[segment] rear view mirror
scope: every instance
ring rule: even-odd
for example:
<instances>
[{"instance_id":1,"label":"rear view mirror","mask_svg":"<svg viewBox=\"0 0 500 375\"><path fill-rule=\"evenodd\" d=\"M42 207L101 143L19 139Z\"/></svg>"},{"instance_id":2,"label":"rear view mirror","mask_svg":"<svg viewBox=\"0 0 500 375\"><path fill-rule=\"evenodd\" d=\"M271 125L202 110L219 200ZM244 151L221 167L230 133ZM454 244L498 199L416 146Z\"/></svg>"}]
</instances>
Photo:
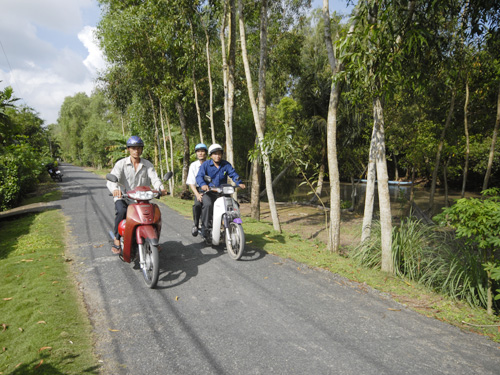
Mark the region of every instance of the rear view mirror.
<instances>
[{"instance_id":1,"label":"rear view mirror","mask_svg":"<svg viewBox=\"0 0 500 375\"><path fill-rule=\"evenodd\" d=\"M118 178L114 175L110 173L106 175L106 178L107 180L115 183L118 182Z\"/></svg>"},{"instance_id":2,"label":"rear view mirror","mask_svg":"<svg viewBox=\"0 0 500 375\"><path fill-rule=\"evenodd\" d=\"M173 173L174 172L170 171L163 176L163 180L166 181L170 179L173 175Z\"/></svg>"},{"instance_id":3,"label":"rear view mirror","mask_svg":"<svg viewBox=\"0 0 500 375\"><path fill-rule=\"evenodd\" d=\"M204 180L207 184L208 183L212 182L212 178L210 176L206 175L204 176Z\"/></svg>"}]
</instances>

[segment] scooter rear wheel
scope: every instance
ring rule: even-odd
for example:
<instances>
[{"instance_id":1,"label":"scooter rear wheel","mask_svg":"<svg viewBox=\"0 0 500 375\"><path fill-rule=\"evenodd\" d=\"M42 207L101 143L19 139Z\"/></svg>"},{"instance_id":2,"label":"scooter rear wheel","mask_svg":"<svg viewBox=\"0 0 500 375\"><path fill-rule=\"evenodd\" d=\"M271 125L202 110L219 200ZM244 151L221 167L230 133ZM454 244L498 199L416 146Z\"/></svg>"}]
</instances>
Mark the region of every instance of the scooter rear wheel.
<instances>
[{"instance_id":1,"label":"scooter rear wheel","mask_svg":"<svg viewBox=\"0 0 500 375\"><path fill-rule=\"evenodd\" d=\"M144 259L145 263L142 269L143 274L146 285L150 288L154 288L157 284L159 275L159 254L157 246L153 245L150 239L146 239L143 245L144 255Z\"/></svg>"},{"instance_id":2,"label":"scooter rear wheel","mask_svg":"<svg viewBox=\"0 0 500 375\"><path fill-rule=\"evenodd\" d=\"M244 249L245 245L245 235L243 229L241 225L233 222L232 221L226 231L226 245L229 256L233 259L236 260L240 259L243 254Z\"/></svg>"}]
</instances>

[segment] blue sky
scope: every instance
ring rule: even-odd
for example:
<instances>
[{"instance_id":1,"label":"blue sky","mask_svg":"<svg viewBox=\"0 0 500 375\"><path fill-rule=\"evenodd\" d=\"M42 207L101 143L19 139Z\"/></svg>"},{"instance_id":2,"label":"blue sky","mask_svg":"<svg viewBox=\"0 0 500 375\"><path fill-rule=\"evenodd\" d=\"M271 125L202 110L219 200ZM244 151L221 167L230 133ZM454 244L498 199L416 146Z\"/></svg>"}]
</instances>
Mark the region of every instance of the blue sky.
<instances>
[{"instance_id":1,"label":"blue sky","mask_svg":"<svg viewBox=\"0 0 500 375\"><path fill-rule=\"evenodd\" d=\"M96 0L2 0L0 15L0 89L12 85L16 97L22 98L22 103L35 109L46 124L56 123L59 111L65 97L74 95L79 92L91 94L98 71L105 68L104 60L93 38L93 31L100 17L100 10ZM352 7L346 8L347 0L329 0L330 11L348 12ZM322 0L312 0L313 8L322 7Z\"/></svg>"}]
</instances>

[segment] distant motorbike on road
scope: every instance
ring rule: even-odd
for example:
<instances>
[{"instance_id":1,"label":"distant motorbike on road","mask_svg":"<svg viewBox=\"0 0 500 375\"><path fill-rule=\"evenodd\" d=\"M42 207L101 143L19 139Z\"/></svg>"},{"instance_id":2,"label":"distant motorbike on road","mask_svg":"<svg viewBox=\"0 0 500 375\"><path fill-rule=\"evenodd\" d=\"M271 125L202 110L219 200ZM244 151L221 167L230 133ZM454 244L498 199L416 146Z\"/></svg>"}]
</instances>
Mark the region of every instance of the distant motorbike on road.
<instances>
[{"instance_id":1,"label":"distant motorbike on road","mask_svg":"<svg viewBox=\"0 0 500 375\"><path fill-rule=\"evenodd\" d=\"M63 176L62 172L58 169L59 168L52 163L50 163L46 165L47 170L49 174L54 181L57 181L62 182L62 178Z\"/></svg>"},{"instance_id":2,"label":"distant motorbike on road","mask_svg":"<svg viewBox=\"0 0 500 375\"><path fill-rule=\"evenodd\" d=\"M139 186L132 190L122 193L122 197L136 201L128 205L126 218L119 225L118 229L120 236L122 252L119 257L125 262L130 263L138 259L146 285L150 288L154 288L157 284L159 275L159 253L158 249L161 230L161 213L158 205L150 202L153 198L158 198L162 195L160 191L153 190L148 186ZM106 180L117 183L119 178L112 174L106 174ZM165 181L169 180L174 173L169 172L162 178ZM111 230L109 233L113 240L115 235Z\"/></svg>"},{"instance_id":3,"label":"distant motorbike on road","mask_svg":"<svg viewBox=\"0 0 500 375\"><path fill-rule=\"evenodd\" d=\"M225 243L229 255L232 259L239 260L243 254L245 246L245 234L243 230L239 206L238 202L233 197L236 186L228 184L224 184L218 187L209 186L209 192L216 194L217 198L214 203L211 225L210 237L207 242L215 246L219 245L222 241ZM213 180L208 176L204 176L204 180L209 183Z\"/></svg>"}]
</instances>

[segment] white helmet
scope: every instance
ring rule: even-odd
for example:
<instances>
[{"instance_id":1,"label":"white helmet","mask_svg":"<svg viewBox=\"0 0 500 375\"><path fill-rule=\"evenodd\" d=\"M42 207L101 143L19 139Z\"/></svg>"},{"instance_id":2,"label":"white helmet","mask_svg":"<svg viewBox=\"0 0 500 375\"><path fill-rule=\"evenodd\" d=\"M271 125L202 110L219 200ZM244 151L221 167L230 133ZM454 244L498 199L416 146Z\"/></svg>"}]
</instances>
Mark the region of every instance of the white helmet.
<instances>
[{"instance_id":1,"label":"white helmet","mask_svg":"<svg viewBox=\"0 0 500 375\"><path fill-rule=\"evenodd\" d=\"M208 152L211 157L212 153L216 152L217 151L223 151L223 148L218 144L212 144L209 148Z\"/></svg>"}]
</instances>

